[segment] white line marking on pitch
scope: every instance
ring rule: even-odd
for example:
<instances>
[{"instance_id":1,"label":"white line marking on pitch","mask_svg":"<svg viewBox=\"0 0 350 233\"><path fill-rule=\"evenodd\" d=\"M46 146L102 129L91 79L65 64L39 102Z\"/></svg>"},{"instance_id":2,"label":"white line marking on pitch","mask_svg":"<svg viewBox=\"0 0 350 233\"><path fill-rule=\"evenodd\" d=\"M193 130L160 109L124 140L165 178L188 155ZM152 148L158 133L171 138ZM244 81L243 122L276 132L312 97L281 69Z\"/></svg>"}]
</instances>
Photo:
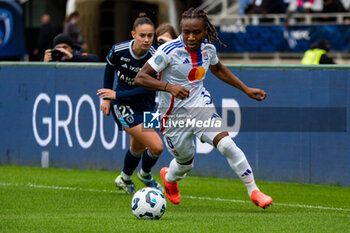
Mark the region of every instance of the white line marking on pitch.
<instances>
[{"instance_id":1,"label":"white line marking on pitch","mask_svg":"<svg viewBox=\"0 0 350 233\"><path fill-rule=\"evenodd\" d=\"M53 189L58 190L84 191L89 192L111 193L124 193L123 191L109 190L87 189L71 187L53 186L40 185L29 183L25 184L9 183L0 182L0 186L14 186L18 187L21 186L35 188ZM273 203L273 205L281 206L296 207L300 208L317 209L328 210L339 211L343 211L350 212L350 209L338 208L331 207L317 206L305 205L297 204L277 203ZM238 200L227 199L219 198L204 197L188 196L181 196L184 198L201 200L218 201L226 202L241 203L251 203L250 201Z\"/></svg>"},{"instance_id":2,"label":"white line marking on pitch","mask_svg":"<svg viewBox=\"0 0 350 233\"><path fill-rule=\"evenodd\" d=\"M306 208L315 209L331 210L344 211L350 212L350 209L336 208L331 207L315 206L306 205L296 204L278 203L273 203L273 205L285 206L292 207ZM187 196L183 196L181 197L192 199L206 200L217 201L229 202L240 203L251 203L251 201L237 200L225 199L219 198L203 197Z\"/></svg>"}]
</instances>

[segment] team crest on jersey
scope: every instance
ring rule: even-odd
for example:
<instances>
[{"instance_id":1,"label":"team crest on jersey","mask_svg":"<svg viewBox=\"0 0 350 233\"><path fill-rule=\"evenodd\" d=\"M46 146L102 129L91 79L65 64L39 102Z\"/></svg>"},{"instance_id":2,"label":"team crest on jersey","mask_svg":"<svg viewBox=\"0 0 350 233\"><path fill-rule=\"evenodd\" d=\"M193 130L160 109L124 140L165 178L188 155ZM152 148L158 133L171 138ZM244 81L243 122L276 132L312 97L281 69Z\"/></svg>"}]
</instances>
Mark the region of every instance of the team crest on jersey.
<instances>
[{"instance_id":1,"label":"team crest on jersey","mask_svg":"<svg viewBox=\"0 0 350 233\"><path fill-rule=\"evenodd\" d=\"M130 115L125 118L128 123L132 124L134 121L134 117L131 115Z\"/></svg>"},{"instance_id":2,"label":"team crest on jersey","mask_svg":"<svg viewBox=\"0 0 350 233\"><path fill-rule=\"evenodd\" d=\"M155 64L160 65L162 63L163 59L164 58L160 55L158 55L154 60Z\"/></svg>"},{"instance_id":3,"label":"team crest on jersey","mask_svg":"<svg viewBox=\"0 0 350 233\"><path fill-rule=\"evenodd\" d=\"M208 58L208 53L206 52L203 53L203 58L204 60L208 60L209 56Z\"/></svg>"}]
</instances>

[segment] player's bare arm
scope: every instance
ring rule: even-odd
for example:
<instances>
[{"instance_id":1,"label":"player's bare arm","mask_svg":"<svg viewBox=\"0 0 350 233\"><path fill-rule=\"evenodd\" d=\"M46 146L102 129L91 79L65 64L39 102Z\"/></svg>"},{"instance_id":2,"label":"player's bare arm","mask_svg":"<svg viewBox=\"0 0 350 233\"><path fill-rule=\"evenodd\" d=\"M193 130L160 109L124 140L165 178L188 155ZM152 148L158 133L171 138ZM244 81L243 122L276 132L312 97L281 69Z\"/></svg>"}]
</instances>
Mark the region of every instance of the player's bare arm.
<instances>
[{"instance_id":1,"label":"player's bare arm","mask_svg":"<svg viewBox=\"0 0 350 233\"><path fill-rule=\"evenodd\" d=\"M241 90L247 95L251 98L255 99L259 101L260 101L266 98L266 92L260 89L247 87L241 80L237 77L225 66L219 61L216 65L212 65L209 67L212 73L217 77L224 82Z\"/></svg>"},{"instance_id":2,"label":"player's bare arm","mask_svg":"<svg viewBox=\"0 0 350 233\"><path fill-rule=\"evenodd\" d=\"M143 67L136 77L135 80L136 85L138 85L151 90L162 91L166 91L170 93L175 97L181 99L183 99L189 96L189 90L179 85L175 85L167 82L163 82L152 77L153 76L157 73L147 62Z\"/></svg>"},{"instance_id":3,"label":"player's bare arm","mask_svg":"<svg viewBox=\"0 0 350 233\"><path fill-rule=\"evenodd\" d=\"M110 99L116 99L116 91L111 89L105 88L101 88L103 89L99 89L97 92L97 94L99 97L100 98L107 99L105 98Z\"/></svg>"},{"instance_id":4,"label":"player's bare arm","mask_svg":"<svg viewBox=\"0 0 350 233\"><path fill-rule=\"evenodd\" d=\"M103 100L101 104L101 111L106 115L110 115L111 102L110 99L116 99L116 92L113 90L105 88L104 88L97 90L97 96L98 94L99 98L103 98Z\"/></svg>"},{"instance_id":5,"label":"player's bare arm","mask_svg":"<svg viewBox=\"0 0 350 233\"><path fill-rule=\"evenodd\" d=\"M108 116L109 114L110 116L111 102L110 100L103 100L101 104L101 108L100 108L103 113Z\"/></svg>"}]
</instances>

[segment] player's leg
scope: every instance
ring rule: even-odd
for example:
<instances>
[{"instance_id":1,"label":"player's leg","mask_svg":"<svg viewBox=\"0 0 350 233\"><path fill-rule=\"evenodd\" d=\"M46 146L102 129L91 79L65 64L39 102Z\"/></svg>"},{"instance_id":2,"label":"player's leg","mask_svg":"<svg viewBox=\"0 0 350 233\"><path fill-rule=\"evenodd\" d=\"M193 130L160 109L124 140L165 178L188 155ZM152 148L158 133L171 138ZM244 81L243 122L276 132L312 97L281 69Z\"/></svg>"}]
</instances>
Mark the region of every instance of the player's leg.
<instances>
[{"instance_id":1,"label":"player's leg","mask_svg":"<svg viewBox=\"0 0 350 233\"><path fill-rule=\"evenodd\" d=\"M132 137L134 141L139 143L143 145L143 152L140 147L140 152L142 151L142 159L141 168L138 173L138 177L146 186L158 188L159 190L163 191L162 188L151 175L151 170L156 163L163 150L163 144L161 139L157 133L152 129L144 129L142 124L137 125L131 128L125 128L126 132Z\"/></svg>"},{"instance_id":2,"label":"player's leg","mask_svg":"<svg viewBox=\"0 0 350 233\"><path fill-rule=\"evenodd\" d=\"M175 204L179 204L181 199L177 181L181 180L186 176L188 172L192 170L193 166L194 150L193 134L190 132L176 132L172 134L167 134L163 137L167 148L174 157L169 166L169 168L167 167L162 168L161 173L161 177L164 184L165 194L170 201Z\"/></svg>"},{"instance_id":3,"label":"player's leg","mask_svg":"<svg viewBox=\"0 0 350 233\"><path fill-rule=\"evenodd\" d=\"M243 181L247 188L249 196L250 196L254 204L258 205L263 208L265 208L272 204L272 198L262 193L258 188L255 182L253 172L247 159L245 155L241 149L235 144L231 137L229 137L228 132L214 133L216 132L206 132L201 135L201 140L206 142L212 145L218 149L221 153L225 155L230 166L239 177Z\"/></svg>"},{"instance_id":4,"label":"player's leg","mask_svg":"<svg viewBox=\"0 0 350 233\"><path fill-rule=\"evenodd\" d=\"M115 185L129 194L133 194L135 191L135 186L131 179L132 174L138 165L141 159L142 154L146 147L138 140L131 135L130 136L130 149L126 153L124 159L124 163L121 175L118 176L115 180ZM123 129L127 131L128 129L141 124L142 120L142 113L130 107L120 103L114 99L111 103L111 110L113 117L115 121L118 125L119 130ZM120 111L124 112L123 115Z\"/></svg>"},{"instance_id":5,"label":"player's leg","mask_svg":"<svg viewBox=\"0 0 350 233\"><path fill-rule=\"evenodd\" d=\"M127 152L124 159L124 164L122 174L124 179L129 180L131 180L131 177L133 173L138 165L141 159L142 154L145 149L145 147L142 142L141 142L136 139L131 135L130 136L130 148Z\"/></svg>"},{"instance_id":6,"label":"player's leg","mask_svg":"<svg viewBox=\"0 0 350 233\"><path fill-rule=\"evenodd\" d=\"M145 146L131 135L130 136L130 148L126 153L124 159L124 163L121 175L118 176L115 181L115 185L124 190L126 193L131 194L135 193L135 186L131 178L132 175L134 171L138 165L141 159L142 154L145 149Z\"/></svg>"},{"instance_id":7,"label":"player's leg","mask_svg":"<svg viewBox=\"0 0 350 233\"><path fill-rule=\"evenodd\" d=\"M112 113L115 120L120 128L123 127L126 132L130 135L130 150L126 153L123 170L121 177L117 177L119 187L123 186L122 188L127 191L131 185L122 185L123 181L131 181L131 176L138 165L142 156L142 167L141 172L143 176L137 176L140 178L145 177L142 182L149 186L158 188L162 190L161 186L156 182L150 174L151 169L154 165L161 154L163 149L163 144L161 139L157 133L152 129L147 130L142 128L143 120L143 112L132 108L131 106L120 104L116 101L112 101ZM134 187L133 182L131 187Z\"/></svg>"}]
</instances>

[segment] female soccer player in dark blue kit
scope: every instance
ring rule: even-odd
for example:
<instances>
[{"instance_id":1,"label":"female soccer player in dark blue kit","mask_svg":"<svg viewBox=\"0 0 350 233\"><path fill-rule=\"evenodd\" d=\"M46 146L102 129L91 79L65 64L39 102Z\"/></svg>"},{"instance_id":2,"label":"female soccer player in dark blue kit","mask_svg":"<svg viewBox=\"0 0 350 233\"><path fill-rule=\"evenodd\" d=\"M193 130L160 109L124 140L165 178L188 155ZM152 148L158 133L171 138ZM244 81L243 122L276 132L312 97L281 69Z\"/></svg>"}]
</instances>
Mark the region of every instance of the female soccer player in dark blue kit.
<instances>
[{"instance_id":1,"label":"female soccer player in dark blue kit","mask_svg":"<svg viewBox=\"0 0 350 233\"><path fill-rule=\"evenodd\" d=\"M143 111L153 111L155 106L155 92L147 90L141 87L135 85L135 78L138 72L149 58L154 54L156 50L153 46L155 28L153 23L145 14L141 13L139 17L135 21L131 32L133 39L113 45L107 57L107 63L105 68L104 81L104 88L97 91L97 93L103 100L101 106L101 111L108 116L112 107L112 114L120 129L123 128L130 136L130 147L125 156L123 169L121 174L115 179L115 185L129 194L135 193L135 186L131 178L132 175L142 158L141 170L137 174L138 178L148 187L155 187L162 191L162 188L151 175L151 169L155 164L163 150L163 144L161 139L157 133L152 129L143 129ZM117 86L113 91L114 74L117 76Z\"/></svg>"}]
</instances>

